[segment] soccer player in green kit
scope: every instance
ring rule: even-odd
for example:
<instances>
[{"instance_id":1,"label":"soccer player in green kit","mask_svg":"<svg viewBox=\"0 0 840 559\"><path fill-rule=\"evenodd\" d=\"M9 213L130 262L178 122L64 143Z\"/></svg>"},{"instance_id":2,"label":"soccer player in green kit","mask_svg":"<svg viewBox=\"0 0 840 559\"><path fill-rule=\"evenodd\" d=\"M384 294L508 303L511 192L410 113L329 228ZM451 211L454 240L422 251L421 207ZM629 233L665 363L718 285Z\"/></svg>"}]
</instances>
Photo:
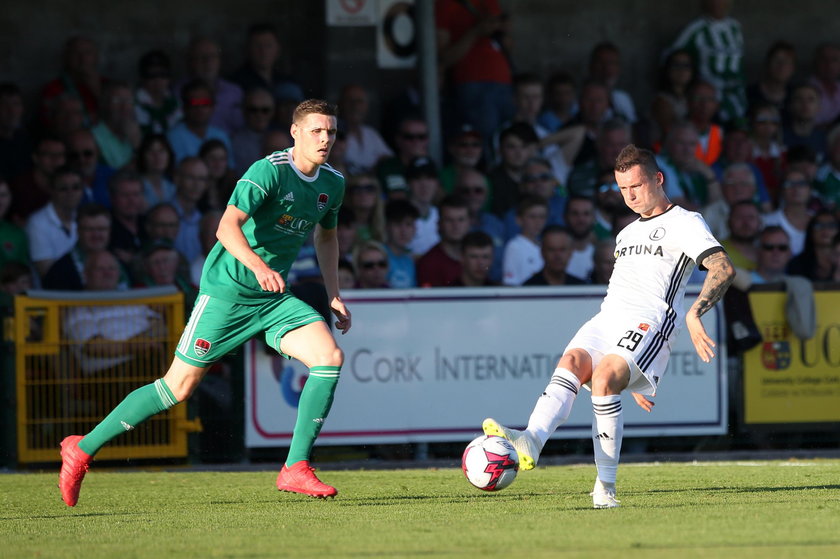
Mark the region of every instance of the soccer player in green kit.
<instances>
[{"instance_id":1,"label":"soccer player in green kit","mask_svg":"<svg viewBox=\"0 0 840 559\"><path fill-rule=\"evenodd\" d=\"M300 398L299 410L287 459L278 476L276 488L322 498L337 495L336 489L319 481L309 463L311 449L329 412L344 357L322 316L287 290L285 278L308 234L314 229L314 243L336 327L345 334L351 326L351 315L340 298L337 275L339 249L336 234L337 216L344 194L344 177L326 163L336 136L336 112L333 106L321 100L306 100L295 108L291 130L296 145L255 162L238 182L217 230L218 241L208 256L203 269L198 299L177 347L172 365L163 377L130 393L111 413L88 434L68 436L61 443L62 466L58 482L63 499L68 506L76 505L82 481L96 452L110 440L152 416L188 399L212 363L256 335L264 334L266 342L284 356L297 358L311 370Z\"/></svg>"}]
</instances>

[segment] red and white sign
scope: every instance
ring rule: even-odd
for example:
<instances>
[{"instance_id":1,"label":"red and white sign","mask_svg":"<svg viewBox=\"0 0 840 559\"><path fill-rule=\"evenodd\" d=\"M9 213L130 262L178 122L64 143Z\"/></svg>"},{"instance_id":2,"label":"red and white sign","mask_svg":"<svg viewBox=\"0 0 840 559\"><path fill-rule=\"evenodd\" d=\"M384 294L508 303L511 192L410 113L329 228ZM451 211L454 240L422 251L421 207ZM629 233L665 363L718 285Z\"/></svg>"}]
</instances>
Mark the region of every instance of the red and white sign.
<instances>
[{"instance_id":1,"label":"red and white sign","mask_svg":"<svg viewBox=\"0 0 840 559\"><path fill-rule=\"evenodd\" d=\"M372 26L376 24L376 0L327 0L326 5L326 22L328 26Z\"/></svg>"}]
</instances>

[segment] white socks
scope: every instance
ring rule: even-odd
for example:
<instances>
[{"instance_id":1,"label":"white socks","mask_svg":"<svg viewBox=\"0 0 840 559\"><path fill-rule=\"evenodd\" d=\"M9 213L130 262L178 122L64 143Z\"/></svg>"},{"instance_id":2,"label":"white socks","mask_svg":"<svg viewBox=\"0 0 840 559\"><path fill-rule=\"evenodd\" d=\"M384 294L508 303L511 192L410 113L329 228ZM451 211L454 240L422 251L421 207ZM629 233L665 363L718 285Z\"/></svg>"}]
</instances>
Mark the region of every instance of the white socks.
<instances>
[{"instance_id":1,"label":"white socks","mask_svg":"<svg viewBox=\"0 0 840 559\"><path fill-rule=\"evenodd\" d=\"M591 397L594 415L592 428L595 460L600 481L609 486L615 485L623 434L623 420L621 396L617 395ZM556 368L543 394L537 401L529 420L526 431L538 439L542 447L557 428L567 420L580 387L580 380L570 371L563 368Z\"/></svg>"},{"instance_id":2,"label":"white socks","mask_svg":"<svg viewBox=\"0 0 840 559\"><path fill-rule=\"evenodd\" d=\"M580 387L580 381L572 372L564 368L557 368L554 372L549 383L544 392L539 398L529 419L527 431L535 436L540 442L542 448L548 439L559 426L567 420Z\"/></svg>"},{"instance_id":3,"label":"white socks","mask_svg":"<svg viewBox=\"0 0 840 559\"><path fill-rule=\"evenodd\" d=\"M610 395L608 396L592 396L594 417L593 424L593 441L595 461L598 473L598 479L605 484L615 484L623 435L623 420L621 395Z\"/></svg>"}]
</instances>

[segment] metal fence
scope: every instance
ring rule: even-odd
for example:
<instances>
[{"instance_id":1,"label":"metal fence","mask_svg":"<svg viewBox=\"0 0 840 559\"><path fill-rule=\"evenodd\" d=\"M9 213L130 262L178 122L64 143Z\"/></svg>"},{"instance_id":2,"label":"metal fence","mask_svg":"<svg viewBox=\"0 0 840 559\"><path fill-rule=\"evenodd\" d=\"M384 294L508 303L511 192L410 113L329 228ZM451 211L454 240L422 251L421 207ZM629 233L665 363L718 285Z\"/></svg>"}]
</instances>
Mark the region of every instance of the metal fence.
<instances>
[{"instance_id":1,"label":"metal fence","mask_svg":"<svg viewBox=\"0 0 840 559\"><path fill-rule=\"evenodd\" d=\"M16 297L12 335L15 349L17 462L22 463L59 461L59 443L66 435L87 433L130 392L161 377L167 370L184 324L183 294L173 289L149 289L105 293L35 292ZM180 405L158 415L108 444L96 456L101 459L156 458L187 457L187 432L200 429L200 422L188 420L186 406Z\"/></svg>"}]
</instances>

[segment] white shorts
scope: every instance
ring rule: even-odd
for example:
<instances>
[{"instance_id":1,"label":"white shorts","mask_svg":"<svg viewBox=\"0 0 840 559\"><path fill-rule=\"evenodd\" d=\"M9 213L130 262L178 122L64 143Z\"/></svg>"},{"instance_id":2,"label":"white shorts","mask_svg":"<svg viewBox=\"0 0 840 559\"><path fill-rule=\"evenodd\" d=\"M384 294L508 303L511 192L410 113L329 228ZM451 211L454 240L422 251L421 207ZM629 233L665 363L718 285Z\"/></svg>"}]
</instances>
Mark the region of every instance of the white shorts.
<instances>
[{"instance_id":1,"label":"white shorts","mask_svg":"<svg viewBox=\"0 0 840 559\"><path fill-rule=\"evenodd\" d=\"M655 395L659 380L664 375L671 352L671 341L676 338L677 329L672 327L663 332L660 328L634 317L624 317L599 313L581 327L566 347L563 354L572 349L583 349L591 355L593 371L605 355L613 354L622 357L626 362L630 371L630 379L627 390L647 395ZM674 324L674 320L666 320L666 324Z\"/></svg>"}]
</instances>

